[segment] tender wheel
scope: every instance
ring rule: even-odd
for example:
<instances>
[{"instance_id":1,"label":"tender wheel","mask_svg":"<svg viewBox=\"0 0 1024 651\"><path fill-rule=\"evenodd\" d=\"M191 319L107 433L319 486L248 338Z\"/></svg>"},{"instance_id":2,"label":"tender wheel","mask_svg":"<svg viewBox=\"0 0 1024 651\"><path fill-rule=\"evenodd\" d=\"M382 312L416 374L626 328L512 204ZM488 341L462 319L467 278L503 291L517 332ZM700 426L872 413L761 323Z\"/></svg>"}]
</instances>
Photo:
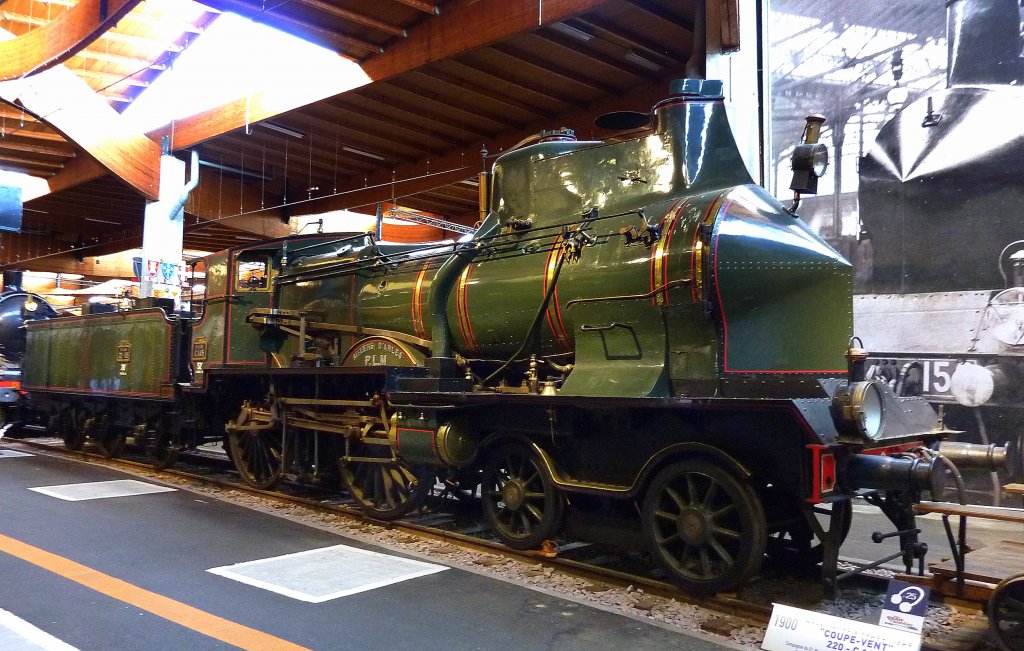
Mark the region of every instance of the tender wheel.
<instances>
[{"instance_id":1,"label":"tender wheel","mask_svg":"<svg viewBox=\"0 0 1024 651\"><path fill-rule=\"evenodd\" d=\"M991 628L1001 647L1005 651L1024 651L1024 573L1006 578L996 587L990 598L988 606L988 614Z\"/></svg>"},{"instance_id":2,"label":"tender wheel","mask_svg":"<svg viewBox=\"0 0 1024 651\"><path fill-rule=\"evenodd\" d=\"M283 444L280 424L271 415L269 411L251 406L246 401L237 420L229 423L226 429L230 454L236 468L244 481L257 488L268 489L276 485L282 477L284 465Z\"/></svg>"},{"instance_id":3,"label":"tender wheel","mask_svg":"<svg viewBox=\"0 0 1024 651\"><path fill-rule=\"evenodd\" d=\"M763 559L767 536L764 510L754 490L731 473L711 462L700 458L673 463L659 472L648 489L643 502L642 519L645 536L659 561L675 582L688 592L706 594L733 589L743 584L758 570Z\"/></svg>"},{"instance_id":4,"label":"tender wheel","mask_svg":"<svg viewBox=\"0 0 1024 651\"><path fill-rule=\"evenodd\" d=\"M182 446L174 445L172 433L161 423L148 441L146 447L147 458L152 466L158 470L164 470L176 464Z\"/></svg>"},{"instance_id":5,"label":"tender wheel","mask_svg":"<svg viewBox=\"0 0 1024 651\"><path fill-rule=\"evenodd\" d=\"M565 506L565 498L554 482L538 454L522 443L511 443L501 446L489 455L482 474L482 496L484 512L490 526L506 545L515 549L532 549L540 547L542 543L553 535L561 524Z\"/></svg>"},{"instance_id":6,"label":"tender wheel","mask_svg":"<svg viewBox=\"0 0 1024 651\"><path fill-rule=\"evenodd\" d=\"M83 448L86 438L86 431L84 428L84 413L75 411L66 411L51 418L51 431L58 434L62 438L65 445L68 450L79 451Z\"/></svg>"},{"instance_id":7,"label":"tender wheel","mask_svg":"<svg viewBox=\"0 0 1024 651\"><path fill-rule=\"evenodd\" d=\"M98 450L105 458L115 458L120 456L125 444L126 437L124 432L118 428L112 426L105 417L96 417L91 430L93 436Z\"/></svg>"},{"instance_id":8,"label":"tender wheel","mask_svg":"<svg viewBox=\"0 0 1024 651\"><path fill-rule=\"evenodd\" d=\"M391 461L391 450L387 445L353 442L350 457L369 459L378 458L388 461L364 461L340 459L341 478L351 497L366 514L382 520L390 520L404 516L422 505L433 484L434 470L427 466L411 467L400 461Z\"/></svg>"}]
</instances>

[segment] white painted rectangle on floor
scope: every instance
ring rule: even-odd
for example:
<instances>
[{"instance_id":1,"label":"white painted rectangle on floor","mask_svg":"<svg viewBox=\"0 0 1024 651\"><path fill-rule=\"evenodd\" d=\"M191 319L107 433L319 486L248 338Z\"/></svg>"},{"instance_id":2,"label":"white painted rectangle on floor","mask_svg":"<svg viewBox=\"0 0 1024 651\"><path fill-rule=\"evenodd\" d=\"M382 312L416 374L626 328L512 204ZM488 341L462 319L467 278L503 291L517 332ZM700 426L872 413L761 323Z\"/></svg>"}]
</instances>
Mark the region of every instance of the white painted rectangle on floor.
<instances>
[{"instance_id":1,"label":"white painted rectangle on floor","mask_svg":"<svg viewBox=\"0 0 1024 651\"><path fill-rule=\"evenodd\" d=\"M112 480L114 481L94 482L38 487L28 489L49 496L68 501L78 501L107 498L131 496L174 491L178 489L146 483L135 480Z\"/></svg>"},{"instance_id":2,"label":"white painted rectangle on floor","mask_svg":"<svg viewBox=\"0 0 1024 651\"><path fill-rule=\"evenodd\" d=\"M342 545L335 546L209 569L211 573L307 602L318 603L439 572L448 567Z\"/></svg>"},{"instance_id":3,"label":"white painted rectangle on floor","mask_svg":"<svg viewBox=\"0 0 1024 651\"><path fill-rule=\"evenodd\" d=\"M35 456L31 454L14 450L0 449L0 459L7 458L30 457Z\"/></svg>"},{"instance_id":4,"label":"white painted rectangle on floor","mask_svg":"<svg viewBox=\"0 0 1024 651\"><path fill-rule=\"evenodd\" d=\"M75 647L71 646L24 620L7 611L0 609L0 648L5 649L23 651L78 651Z\"/></svg>"}]
</instances>

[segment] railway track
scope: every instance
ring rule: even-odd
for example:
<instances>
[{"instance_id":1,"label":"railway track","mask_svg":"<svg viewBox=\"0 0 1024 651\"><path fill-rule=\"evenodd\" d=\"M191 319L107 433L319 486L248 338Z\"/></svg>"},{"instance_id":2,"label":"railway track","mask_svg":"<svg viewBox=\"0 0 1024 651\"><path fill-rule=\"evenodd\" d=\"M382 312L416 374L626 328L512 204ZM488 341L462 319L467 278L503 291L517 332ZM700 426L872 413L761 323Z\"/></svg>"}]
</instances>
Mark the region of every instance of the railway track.
<instances>
[{"instance_id":1,"label":"railway track","mask_svg":"<svg viewBox=\"0 0 1024 651\"><path fill-rule=\"evenodd\" d=\"M712 632L726 635L731 627L746 626L762 629L767 625L773 601L791 598L793 594L812 594L822 589L816 577L793 579L784 567L768 566L756 582L736 594L722 594L709 597L695 597L647 574L655 565L598 544L561 540L551 549L522 551L514 550L488 537L488 531L474 514L480 511L470 500L456 498L439 486L422 509L401 520L384 522L368 517L336 492L286 481L275 491L257 489L239 480L229 460L214 454L182 455L176 468L156 470L144 456L127 453L122 457L112 459L86 449L79 451L68 451L59 439L20 438L4 440L50 455L87 461L175 484L220 494L228 491L258 499L279 509L299 509L305 513L326 515L354 528L396 534L400 540L411 537L433 547L449 547L465 553L518 561L533 568L527 576L549 576L553 572L583 581L592 593L619 589L633 595L639 610L652 610L659 600L706 609L720 617ZM846 595L852 590L879 596L885 594L886 580L882 575L866 574L842 584ZM944 651L957 648L940 640L926 640L921 649ZM370 541L380 543L379 534L373 534ZM476 561L485 566L501 561ZM771 585L783 583L774 591Z\"/></svg>"}]
</instances>

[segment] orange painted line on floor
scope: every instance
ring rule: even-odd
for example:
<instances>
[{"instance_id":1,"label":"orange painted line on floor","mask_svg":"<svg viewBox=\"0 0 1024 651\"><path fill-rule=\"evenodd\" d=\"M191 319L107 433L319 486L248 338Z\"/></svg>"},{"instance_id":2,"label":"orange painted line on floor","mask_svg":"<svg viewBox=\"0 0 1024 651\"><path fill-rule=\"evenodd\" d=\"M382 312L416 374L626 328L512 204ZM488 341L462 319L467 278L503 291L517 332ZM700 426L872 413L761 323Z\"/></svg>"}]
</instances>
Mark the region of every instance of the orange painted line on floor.
<instances>
[{"instance_id":1,"label":"orange painted line on floor","mask_svg":"<svg viewBox=\"0 0 1024 651\"><path fill-rule=\"evenodd\" d=\"M243 649L266 651L310 651L307 648L214 615L134 585L52 553L0 534L0 551L6 553L96 591L208 636Z\"/></svg>"}]
</instances>

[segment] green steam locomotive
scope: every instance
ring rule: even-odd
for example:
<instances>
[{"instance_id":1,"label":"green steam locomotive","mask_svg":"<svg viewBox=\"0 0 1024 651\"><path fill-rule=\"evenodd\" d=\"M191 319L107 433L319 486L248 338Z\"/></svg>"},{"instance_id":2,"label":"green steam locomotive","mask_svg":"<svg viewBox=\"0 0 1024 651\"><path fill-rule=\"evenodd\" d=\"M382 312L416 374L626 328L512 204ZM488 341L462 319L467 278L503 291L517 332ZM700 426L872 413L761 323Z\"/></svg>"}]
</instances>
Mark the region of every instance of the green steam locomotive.
<instances>
[{"instance_id":1,"label":"green steam locomotive","mask_svg":"<svg viewBox=\"0 0 1024 651\"><path fill-rule=\"evenodd\" d=\"M207 295L201 318L155 308L30 323L23 386L72 449L90 440L115 455L126 440L145 446L158 466L171 464L179 451L221 438L240 475L253 486L270 487L283 478L342 485L365 511L383 520L408 514L442 483L456 494L479 496L490 528L510 547L534 549L566 528L579 535L631 545L642 539L670 577L688 591L703 593L734 589L756 572L767 552L799 553L834 573L838 548L849 526L851 495L865 490L895 523L908 558L914 542L912 505L924 489L937 491L943 475L924 448L951 434L925 401L895 397L884 384L864 380L866 352L852 345L851 265L748 176L726 121L720 81L678 80L649 116L650 128L639 137L612 142L579 142L564 128L499 157L481 185L486 216L475 233L460 241L411 246L378 242L369 234L298 236L228 249L205 260Z\"/></svg>"}]
</instances>

